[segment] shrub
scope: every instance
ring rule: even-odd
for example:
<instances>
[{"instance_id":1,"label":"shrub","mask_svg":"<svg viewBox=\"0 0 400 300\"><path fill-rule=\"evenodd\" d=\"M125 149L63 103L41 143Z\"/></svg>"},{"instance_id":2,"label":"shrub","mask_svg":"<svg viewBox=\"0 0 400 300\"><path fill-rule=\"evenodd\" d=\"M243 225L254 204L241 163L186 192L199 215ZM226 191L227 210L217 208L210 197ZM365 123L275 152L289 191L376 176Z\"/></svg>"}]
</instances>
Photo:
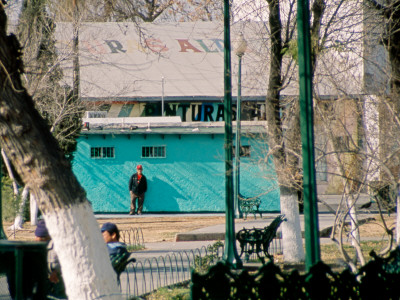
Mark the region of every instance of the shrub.
<instances>
[{"instance_id":1,"label":"shrub","mask_svg":"<svg viewBox=\"0 0 400 300\"><path fill-rule=\"evenodd\" d=\"M1 194L2 200L1 198L2 208L2 217L3 221L13 222L18 212L21 201L21 197L19 196L15 197L13 191L12 180L8 177L3 175L2 179ZM24 215L24 220L29 219L29 199L25 206Z\"/></svg>"},{"instance_id":2,"label":"shrub","mask_svg":"<svg viewBox=\"0 0 400 300\"><path fill-rule=\"evenodd\" d=\"M210 266L216 263L219 259L219 249L224 247L224 245L221 241L217 241L212 245L208 245L207 248L207 253L208 254L203 257L197 255L195 258L194 263L194 270L197 272L202 273L207 271Z\"/></svg>"}]
</instances>

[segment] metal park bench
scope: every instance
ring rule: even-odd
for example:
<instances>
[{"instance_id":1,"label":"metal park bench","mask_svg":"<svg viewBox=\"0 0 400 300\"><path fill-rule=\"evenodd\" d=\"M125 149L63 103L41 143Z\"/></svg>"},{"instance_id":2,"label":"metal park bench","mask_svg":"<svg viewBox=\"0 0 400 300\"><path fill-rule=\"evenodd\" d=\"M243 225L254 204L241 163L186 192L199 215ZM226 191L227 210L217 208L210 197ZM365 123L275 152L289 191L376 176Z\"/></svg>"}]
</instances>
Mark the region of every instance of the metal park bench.
<instances>
[{"instance_id":1,"label":"metal park bench","mask_svg":"<svg viewBox=\"0 0 400 300\"><path fill-rule=\"evenodd\" d=\"M236 238L239 242L241 250L240 257L245 253L245 261L248 261L250 254L256 253L258 257L264 265L265 260L264 257L260 257L260 253L263 252L266 257L273 261L273 256L269 254L269 248L272 241L275 237L278 229L281 224L285 219L284 215L279 215L267 226L263 228L256 228L248 229L244 228L237 233Z\"/></svg>"},{"instance_id":2,"label":"metal park bench","mask_svg":"<svg viewBox=\"0 0 400 300\"><path fill-rule=\"evenodd\" d=\"M240 210L244 215L244 219L247 219L248 212L254 214L254 218L256 219L256 213L260 214L261 219L262 218L262 214L259 210L260 204L261 206L261 201L259 198L255 197L249 198L239 194L239 204Z\"/></svg>"}]
</instances>

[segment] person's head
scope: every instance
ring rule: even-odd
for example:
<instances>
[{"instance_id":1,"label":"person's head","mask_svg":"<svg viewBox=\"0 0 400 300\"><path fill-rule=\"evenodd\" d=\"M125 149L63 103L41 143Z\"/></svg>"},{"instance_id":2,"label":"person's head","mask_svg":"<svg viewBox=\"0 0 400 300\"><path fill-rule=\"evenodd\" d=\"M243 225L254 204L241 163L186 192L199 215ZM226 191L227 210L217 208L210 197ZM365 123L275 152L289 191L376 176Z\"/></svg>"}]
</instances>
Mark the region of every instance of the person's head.
<instances>
[{"instance_id":1,"label":"person's head","mask_svg":"<svg viewBox=\"0 0 400 300\"><path fill-rule=\"evenodd\" d=\"M107 243L115 242L119 241L120 235L118 228L114 223L107 222L106 224L105 222L101 228L101 230L103 237L104 241Z\"/></svg>"},{"instance_id":2,"label":"person's head","mask_svg":"<svg viewBox=\"0 0 400 300\"><path fill-rule=\"evenodd\" d=\"M138 173L141 174L143 169L142 165L137 165L137 169L136 167Z\"/></svg>"},{"instance_id":3,"label":"person's head","mask_svg":"<svg viewBox=\"0 0 400 300\"><path fill-rule=\"evenodd\" d=\"M50 240L50 236L49 234L44 220L39 220L35 231L35 241L48 241Z\"/></svg>"}]
</instances>

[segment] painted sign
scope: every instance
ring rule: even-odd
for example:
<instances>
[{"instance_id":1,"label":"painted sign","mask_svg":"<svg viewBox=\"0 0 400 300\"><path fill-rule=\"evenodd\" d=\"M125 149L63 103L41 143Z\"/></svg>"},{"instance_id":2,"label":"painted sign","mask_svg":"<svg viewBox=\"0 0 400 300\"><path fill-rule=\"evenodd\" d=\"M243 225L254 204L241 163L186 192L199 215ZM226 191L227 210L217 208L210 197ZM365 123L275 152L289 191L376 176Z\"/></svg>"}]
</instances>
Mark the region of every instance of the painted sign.
<instances>
[{"instance_id":1,"label":"painted sign","mask_svg":"<svg viewBox=\"0 0 400 300\"><path fill-rule=\"evenodd\" d=\"M84 52L88 52L94 55L109 54L130 54L139 51L145 53L150 51L154 53L164 53L173 49L181 53L215 53L224 51L224 43L222 39L197 39L193 40L185 39L171 39L169 43L173 42L175 44L168 47L166 43L157 38L150 38L144 40L142 45L139 41L132 39L123 40L111 39L106 39L102 40L94 39L84 39L80 40L80 50ZM64 45L68 45L70 41L58 41Z\"/></svg>"},{"instance_id":2,"label":"painted sign","mask_svg":"<svg viewBox=\"0 0 400 300\"><path fill-rule=\"evenodd\" d=\"M164 116L180 116L183 122L195 122L199 121L208 122L213 122L224 121L224 104L220 103L190 103L164 103ZM161 116L161 103L157 102L158 103L138 103L116 104L112 104L112 109L109 110L108 117L140 117ZM259 103L253 103L247 105L242 111L242 120L254 120L255 118L259 119L262 117L258 113L263 111L263 104ZM232 118L234 121L236 118L236 111L234 107ZM118 113L114 115L110 115L114 112Z\"/></svg>"}]
</instances>

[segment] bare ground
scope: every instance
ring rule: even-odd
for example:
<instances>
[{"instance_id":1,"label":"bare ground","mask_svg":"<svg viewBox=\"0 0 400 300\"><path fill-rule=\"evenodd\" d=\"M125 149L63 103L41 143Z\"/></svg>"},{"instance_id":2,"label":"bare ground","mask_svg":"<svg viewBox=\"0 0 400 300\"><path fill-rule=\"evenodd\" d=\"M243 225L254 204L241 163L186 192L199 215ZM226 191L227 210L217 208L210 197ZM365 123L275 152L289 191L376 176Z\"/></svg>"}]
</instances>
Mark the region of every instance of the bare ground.
<instances>
[{"instance_id":1,"label":"bare ground","mask_svg":"<svg viewBox=\"0 0 400 300\"><path fill-rule=\"evenodd\" d=\"M201 217L178 216L149 217L145 216L141 217L132 217L109 219L97 219L100 228L103 223L108 222L112 222L116 224L120 230L127 230L133 228L140 228L143 233L144 242L150 242L173 241L177 233L182 233L209 226L225 223L225 217L221 216L207 216ZM23 229L15 231L8 230L12 223L8 222L4 222L3 227L9 240L33 241L35 226L32 226L29 221L23 224Z\"/></svg>"},{"instance_id":2,"label":"bare ground","mask_svg":"<svg viewBox=\"0 0 400 300\"><path fill-rule=\"evenodd\" d=\"M220 224L225 224L225 216L211 216L197 217L181 215L182 216L172 216L154 217L148 216L138 217L132 216L132 217L109 219L97 219L100 228L103 223L108 222L116 223L120 230L126 230L134 228L140 228L143 234L145 244L151 242L174 241L176 233L182 233L209 226ZM24 223L23 229L15 231L7 230L12 223L8 222L4 222L3 227L7 235L9 240L33 241L34 237L34 233L35 227L28 222ZM376 219L368 222L360 227L360 235L363 237L383 237L385 234L383 223L379 220L378 216L370 216ZM395 228L395 216L385 218L386 225L390 228ZM244 220L236 220L236 222L241 222Z\"/></svg>"}]
</instances>

